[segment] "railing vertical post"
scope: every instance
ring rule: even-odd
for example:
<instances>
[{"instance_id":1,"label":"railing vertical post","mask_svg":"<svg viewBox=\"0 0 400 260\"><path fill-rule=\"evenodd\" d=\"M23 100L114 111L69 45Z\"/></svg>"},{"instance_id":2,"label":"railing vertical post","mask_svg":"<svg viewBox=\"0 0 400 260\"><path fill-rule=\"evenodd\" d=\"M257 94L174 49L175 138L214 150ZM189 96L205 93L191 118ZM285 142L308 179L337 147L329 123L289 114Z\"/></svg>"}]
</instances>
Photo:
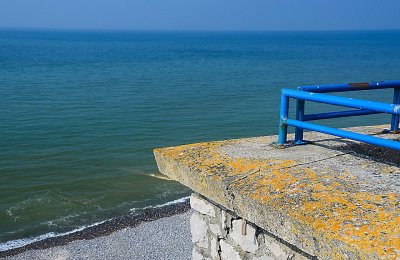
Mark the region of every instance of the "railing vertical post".
<instances>
[{"instance_id":1,"label":"railing vertical post","mask_svg":"<svg viewBox=\"0 0 400 260\"><path fill-rule=\"evenodd\" d=\"M288 118L289 102L289 98L283 94L282 93L281 98L280 113L280 117L279 132L278 145L284 145L287 141L287 127L286 122Z\"/></svg>"},{"instance_id":2,"label":"railing vertical post","mask_svg":"<svg viewBox=\"0 0 400 260\"><path fill-rule=\"evenodd\" d=\"M303 100L297 99L296 108L296 120L300 121L304 121L305 101ZM303 135L304 129L299 127L296 127L295 132L295 144L304 144Z\"/></svg>"},{"instance_id":3,"label":"railing vertical post","mask_svg":"<svg viewBox=\"0 0 400 260\"><path fill-rule=\"evenodd\" d=\"M390 130L391 132L395 132L399 130L399 115L392 114L394 115L391 116L391 128ZM400 88L394 88L393 104L400 104Z\"/></svg>"}]
</instances>

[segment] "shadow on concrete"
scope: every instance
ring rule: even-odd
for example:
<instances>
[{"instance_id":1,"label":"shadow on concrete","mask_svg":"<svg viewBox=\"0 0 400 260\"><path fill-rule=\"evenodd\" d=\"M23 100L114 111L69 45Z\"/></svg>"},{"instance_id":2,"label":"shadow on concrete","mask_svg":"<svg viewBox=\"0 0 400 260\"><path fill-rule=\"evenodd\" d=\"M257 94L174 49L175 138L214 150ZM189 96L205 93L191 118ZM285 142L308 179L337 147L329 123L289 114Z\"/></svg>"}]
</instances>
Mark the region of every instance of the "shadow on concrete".
<instances>
[{"instance_id":1,"label":"shadow on concrete","mask_svg":"<svg viewBox=\"0 0 400 260\"><path fill-rule=\"evenodd\" d=\"M323 139L311 142L315 145L329 149L341 151L345 153L351 154L357 157L359 157L377 162L383 163L394 166L400 167L400 151L388 148L378 146L360 142L351 141L346 139L338 138L331 138L329 139ZM337 143L342 143L342 145L337 145L333 146L326 144L322 144L327 141L333 141ZM393 138L389 139L395 141L400 141L400 138L391 139ZM382 133L371 134L374 135L381 135Z\"/></svg>"}]
</instances>

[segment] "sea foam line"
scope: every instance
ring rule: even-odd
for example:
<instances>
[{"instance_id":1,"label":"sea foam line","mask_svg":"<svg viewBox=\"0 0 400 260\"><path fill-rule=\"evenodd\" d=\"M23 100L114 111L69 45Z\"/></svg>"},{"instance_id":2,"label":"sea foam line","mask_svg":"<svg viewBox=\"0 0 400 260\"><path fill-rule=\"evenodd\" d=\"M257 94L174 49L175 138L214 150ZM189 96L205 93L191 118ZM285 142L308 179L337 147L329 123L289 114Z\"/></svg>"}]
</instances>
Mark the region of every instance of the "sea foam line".
<instances>
[{"instance_id":1,"label":"sea foam line","mask_svg":"<svg viewBox=\"0 0 400 260\"><path fill-rule=\"evenodd\" d=\"M32 243L44 240L50 238L62 236L67 235L84 230L84 229L96 226L103 223L107 221L106 219L105 221L97 222L93 224L85 226L82 226L78 228L71 231L60 233L50 232L36 237L26 238L8 241L3 243L0 243L0 252L25 246Z\"/></svg>"},{"instance_id":2,"label":"sea foam line","mask_svg":"<svg viewBox=\"0 0 400 260\"><path fill-rule=\"evenodd\" d=\"M168 202L163 204L159 204L154 206L149 206L142 208L131 208L130 211L132 212L136 212L134 211L140 210L154 208L158 208L175 204L186 202L188 199L189 201L190 196L186 196L188 197L185 197L171 201Z\"/></svg>"}]
</instances>

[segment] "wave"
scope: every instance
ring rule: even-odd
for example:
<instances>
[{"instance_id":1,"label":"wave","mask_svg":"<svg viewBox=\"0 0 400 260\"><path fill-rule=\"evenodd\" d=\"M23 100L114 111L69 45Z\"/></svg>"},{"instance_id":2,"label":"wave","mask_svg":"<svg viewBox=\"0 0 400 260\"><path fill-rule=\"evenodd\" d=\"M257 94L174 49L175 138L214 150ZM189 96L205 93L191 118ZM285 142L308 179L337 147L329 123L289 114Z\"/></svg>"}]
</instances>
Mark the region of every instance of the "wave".
<instances>
[{"instance_id":1,"label":"wave","mask_svg":"<svg viewBox=\"0 0 400 260\"><path fill-rule=\"evenodd\" d=\"M166 180L172 181L171 180L168 176L160 174L149 174L149 176L159 179Z\"/></svg>"},{"instance_id":2,"label":"wave","mask_svg":"<svg viewBox=\"0 0 400 260\"><path fill-rule=\"evenodd\" d=\"M190 196L186 196L188 197L185 197L171 201L168 202L163 204L159 204L154 206L150 206L142 208L131 208L130 210L131 212L135 212L139 210L142 210L152 208L158 208L175 204L180 203L181 203L185 202L189 200Z\"/></svg>"},{"instance_id":3,"label":"wave","mask_svg":"<svg viewBox=\"0 0 400 260\"><path fill-rule=\"evenodd\" d=\"M25 246L32 243L44 240L49 238L62 236L71 234L77 232L81 231L87 228L96 226L103 223L107 221L106 219L105 221L97 222L93 224L85 226L80 227L71 231L61 233L51 232L35 237L13 240L2 243L0 243L0 252Z\"/></svg>"}]
</instances>

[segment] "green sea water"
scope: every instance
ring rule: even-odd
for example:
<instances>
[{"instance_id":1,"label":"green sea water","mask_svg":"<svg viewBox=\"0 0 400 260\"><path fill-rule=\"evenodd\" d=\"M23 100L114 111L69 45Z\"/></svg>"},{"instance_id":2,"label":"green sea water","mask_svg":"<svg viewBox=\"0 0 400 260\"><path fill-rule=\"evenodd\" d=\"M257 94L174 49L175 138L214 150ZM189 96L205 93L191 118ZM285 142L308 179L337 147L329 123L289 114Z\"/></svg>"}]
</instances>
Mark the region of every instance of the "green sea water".
<instances>
[{"instance_id":1,"label":"green sea water","mask_svg":"<svg viewBox=\"0 0 400 260\"><path fill-rule=\"evenodd\" d=\"M16 246L36 238L43 238L74 230L125 214L132 214L145 207L152 207L182 198L190 194L189 190L176 183L153 177L158 171L151 151L155 148L194 142L277 134L280 88L294 88L299 85L400 79L400 31L326 32L100 32L78 31L21 31L1 30L0 37L0 251ZM327 121L327 125L342 126L364 125L390 122L388 116L375 115L370 116ZM349 94L359 98L391 102L391 91L376 91ZM324 111L329 109L318 105L310 105L309 110Z\"/></svg>"}]
</instances>

